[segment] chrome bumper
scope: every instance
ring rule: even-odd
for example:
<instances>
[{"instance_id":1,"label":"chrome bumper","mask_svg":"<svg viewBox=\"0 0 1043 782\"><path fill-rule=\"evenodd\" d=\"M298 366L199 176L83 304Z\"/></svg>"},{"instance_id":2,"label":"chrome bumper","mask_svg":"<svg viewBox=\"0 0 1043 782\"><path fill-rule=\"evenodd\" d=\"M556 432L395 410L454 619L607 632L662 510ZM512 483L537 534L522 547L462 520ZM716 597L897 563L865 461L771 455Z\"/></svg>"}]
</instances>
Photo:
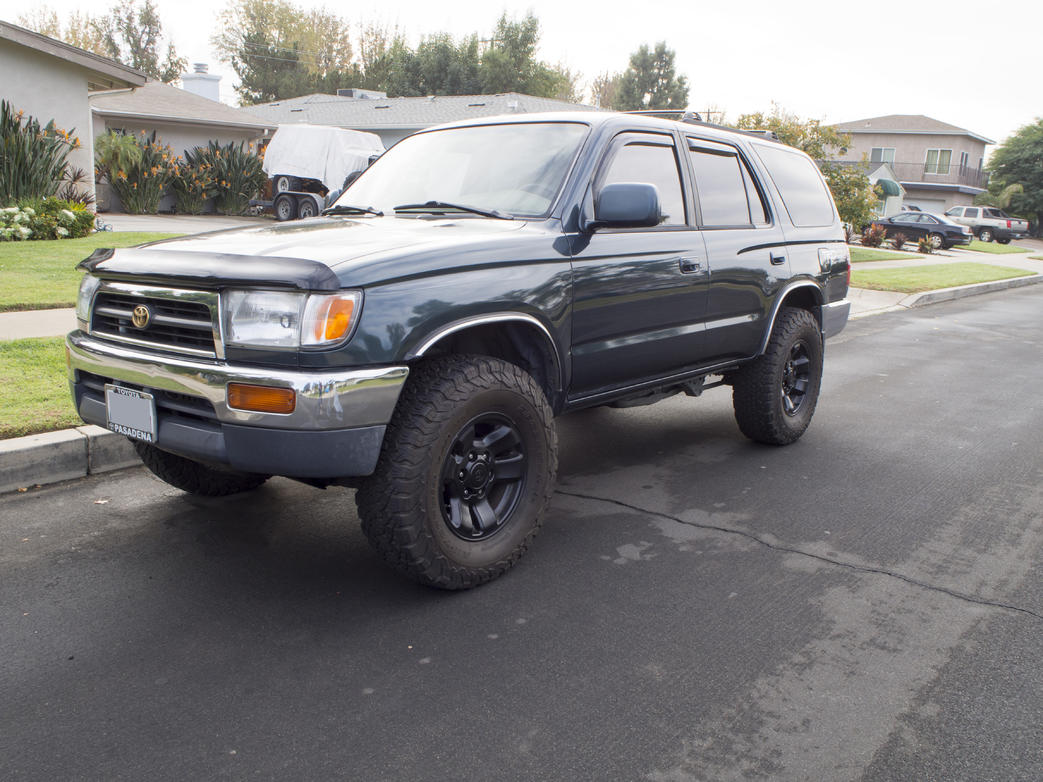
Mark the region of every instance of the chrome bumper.
<instances>
[{"instance_id":1,"label":"chrome bumper","mask_svg":"<svg viewBox=\"0 0 1043 782\"><path fill-rule=\"evenodd\" d=\"M156 354L98 340L80 331L69 333L66 341L71 382L75 382L75 371L82 371L149 389L156 389L206 399L212 406L220 423L292 430L329 430L385 424L389 421L408 373L408 367L402 366L347 370L286 370L240 366ZM292 389L296 392L296 407L292 413L282 414L251 412L228 407L226 389L229 382L250 383Z\"/></svg>"},{"instance_id":2,"label":"chrome bumper","mask_svg":"<svg viewBox=\"0 0 1043 782\"><path fill-rule=\"evenodd\" d=\"M822 325L823 339L827 339L839 333L845 326L848 320L851 306L849 301L845 299L840 301L822 305L821 309L822 315Z\"/></svg>"}]
</instances>

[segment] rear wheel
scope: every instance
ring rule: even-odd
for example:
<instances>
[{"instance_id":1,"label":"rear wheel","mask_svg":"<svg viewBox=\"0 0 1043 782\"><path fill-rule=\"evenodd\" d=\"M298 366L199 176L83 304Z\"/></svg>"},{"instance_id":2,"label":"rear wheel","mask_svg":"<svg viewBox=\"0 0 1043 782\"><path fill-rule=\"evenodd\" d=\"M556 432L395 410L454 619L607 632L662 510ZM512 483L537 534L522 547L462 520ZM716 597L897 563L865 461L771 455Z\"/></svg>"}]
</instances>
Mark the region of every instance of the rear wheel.
<instances>
[{"instance_id":1,"label":"rear wheel","mask_svg":"<svg viewBox=\"0 0 1043 782\"><path fill-rule=\"evenodd\" d=\"M553 489L557 462L557 442L551 411L543 392L530 375L511 363L482 356L452 356L425 362L412 372L389 425L376 470L355 495L364 534L383 558L400 572L421 583L445 589L466 589L489 581L509 570L526 550L541 524L541 515Z\"/></svg>"},{"instance_id":2,"label":"rear wheel","mask_svg":"<svg viewBox=\"0 0 1043 782\"><path fill-rule=\"evenodd\" d=\"M238 493L256 488L265 482L270 476L266 475L217 469L183 457L163 451L147 443L134 441L134 448L145 465L152 473L165 482L188 493L205 496L221 496Z\"/></svg>"},{"instance_id":3,"label":"rear wheel","mask_svg":"<svg viewBox=\"0 0 1043 782\"><path fill-rule=\"evenodd\" d=\"M273 210L278 221L288 221L297 218L297 202L294 196L286 194L281 194L275 198L273 205Z\"/></svg>"},{"instance_id":4,"label":"rear wheel","mask_svg":"<svg viewBox=\"0 0 1043 782\"><path fill-rule=\"evenodd\" d=\"M938 233L931 233L929 236L929 240L930 246L934 249L945 249L945 244L944 237Z\"/></svg>"},{"instance_id":5,"label":"rear wheel","mask_svg":"<svg viewBox=\"0 0 1043 782\"><path fill-rule=\"evenodd\" d=\"M1005 238L1001 239L996 239L997 243L1005 245L1011 243L1011 239L1010 238Z\"/></svg>"},{"instance_id":6,"label":"rear wheel","mask_svg":"<svg viewBox=\"0 0 1043 782\"><path fill-rule=\"evenodd\" d=\"M307 197L303 197L298 207L297 216L301 219L315 217L318 213L316 202L312 199Z\"/></svg>"},{"instance_id":7,"label":"rear wheel","mask_svg":"<svg viewBox=\"0 0 1043 782\"><path fill-rule=\"evenodd\" d=\"M978 236L979 240L983 242L989 242L993 241L994 236L992 230L988 228L983 228L979 230Z\"/></svg>"},{"instance_id":8,"label":"rear wheel","mask_svg":"<svg viewBox=\"0 0 1043 782\"><path fill-rule=\"evenodd\" d=\"M740 369L733 378L733 404L736 420L742 433L754 441L768 444L781 445L792 443L802 435L809 425L815 409L821 383L823 351L821 332L814 316L806 310L784 306L779 312L766 350L763 354Z\"/></svg>"}]
</instances>

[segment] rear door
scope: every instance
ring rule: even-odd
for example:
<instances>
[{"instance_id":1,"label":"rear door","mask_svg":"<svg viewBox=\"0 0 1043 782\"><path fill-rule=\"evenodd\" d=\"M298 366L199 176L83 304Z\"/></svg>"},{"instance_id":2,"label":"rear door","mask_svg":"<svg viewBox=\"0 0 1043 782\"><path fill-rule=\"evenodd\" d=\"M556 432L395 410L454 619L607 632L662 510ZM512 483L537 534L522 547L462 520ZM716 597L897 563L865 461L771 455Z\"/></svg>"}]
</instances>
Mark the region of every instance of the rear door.
<instances>
[{"instance_id":1,"label":"rear door","mask_svg":"<svg viewBox=\"0 0 1043 782\"><path fill-rule=\"evenodd\" d=\"M782 226L770 209L763 188L741 150L730 144L687 135L686 150L695 185L698 224L702 233L709 263L710 282L707 302L705 358L712 363L753 355L758 350L767 326L775 293L791 274Z\"/></svg>"},{"instance_id":2,"label":"rear door","mask_svg":"<svg viewBox=\"0 0 1043 782\"><path fill-rule=\"evenodd\" d=\"M667 375L699 362L703 352L705 307L708 279L702 238L691 222L686 169L681 166L674 134L627 131L615 137L608 146L591 186L594 199L606 184L621 182L653 183L658 190L663 219L658 227L633 229L599 229L573 238L574 294L572 364L572 397L581 397Z\"/></svg>"}]
</instances>

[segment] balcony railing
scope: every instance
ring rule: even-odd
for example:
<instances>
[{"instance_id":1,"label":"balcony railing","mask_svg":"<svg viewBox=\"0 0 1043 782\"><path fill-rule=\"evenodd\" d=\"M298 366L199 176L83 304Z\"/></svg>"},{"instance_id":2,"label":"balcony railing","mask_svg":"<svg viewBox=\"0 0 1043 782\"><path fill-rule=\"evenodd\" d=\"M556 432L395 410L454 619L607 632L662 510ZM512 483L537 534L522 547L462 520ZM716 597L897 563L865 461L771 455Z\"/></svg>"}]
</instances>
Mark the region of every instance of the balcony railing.
<instances>
[{"instance_id":1,"label":"balcony railing","mask_svg":"<svg viewBox=\"0 0 1043 782\"><path fill-rule=\"evenodd\" d=\"M910 163L897 162L888 164L895 173L900 182L965 186L983 189L987 188L989 174L981 169L951 164L947 167L934 165L929 166L924 163ZM883 164L878 162L870 162L866 171L870 173ZM857 165L858 163L851 161L834 161L844 165Z\"/></svg>"}]
</instances>

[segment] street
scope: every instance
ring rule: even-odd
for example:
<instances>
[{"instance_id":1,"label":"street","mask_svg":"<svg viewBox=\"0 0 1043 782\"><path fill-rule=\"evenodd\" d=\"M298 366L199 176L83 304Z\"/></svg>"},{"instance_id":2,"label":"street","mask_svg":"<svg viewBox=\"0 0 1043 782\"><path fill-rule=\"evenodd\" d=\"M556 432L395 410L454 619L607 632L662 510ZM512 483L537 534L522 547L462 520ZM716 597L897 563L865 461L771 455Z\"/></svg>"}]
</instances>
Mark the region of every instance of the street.
<instances>
[{"instance_id":1,"label":"street","mask_svg":"<svg viewBox=\"0 0 1043 782\"><path fill-rule=\"evenodd\" d=\"M730 388L637 409L594 409L558 419L561 447L558 489L533 548L506 577L468 593L439 593L404 581L382 565L359 531L352 490L320 490L279 478L248 494L213 501L184 495L136 468L0 498L0 778L6 780L268 779L423 780L1040 780L1043 763L1043 285L855 321L827 345L824 387L815 418L803 440L784 449L756 445L742 438L732 418Z\"/></svg>"}]
</instances>

